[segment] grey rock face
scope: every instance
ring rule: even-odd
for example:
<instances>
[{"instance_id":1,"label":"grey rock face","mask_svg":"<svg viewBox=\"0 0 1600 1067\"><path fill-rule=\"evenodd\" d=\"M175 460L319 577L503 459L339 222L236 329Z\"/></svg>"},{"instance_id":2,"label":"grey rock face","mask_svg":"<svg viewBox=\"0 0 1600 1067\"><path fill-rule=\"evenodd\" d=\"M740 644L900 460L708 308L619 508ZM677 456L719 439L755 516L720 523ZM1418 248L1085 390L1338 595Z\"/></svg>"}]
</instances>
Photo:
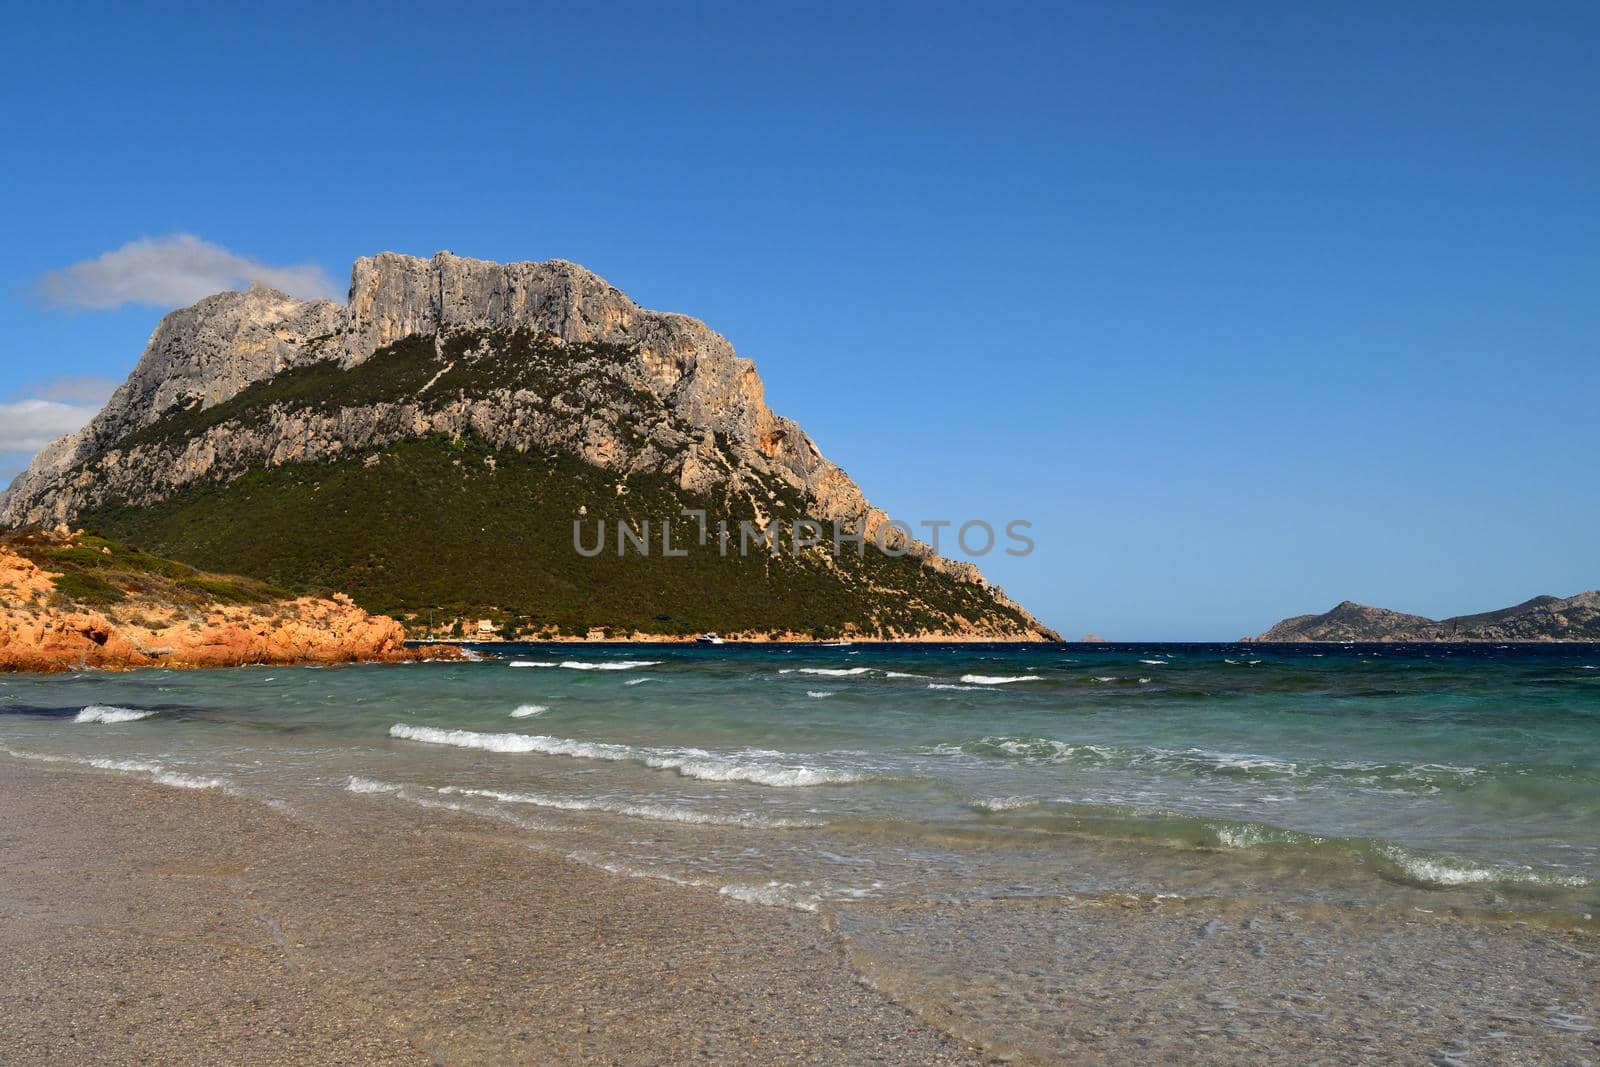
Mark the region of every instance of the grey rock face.
<instances>
[{"instance_id":1,"label":"grey rock face","mask_svg":"<svg viewBox=\"0 0 1600 1067\"><path fill-rule=\"evenodd\" d=\"M317 358L313 338L333 336L343 310L331 301L300 301L259 285L245 292L222 292L162 318L135 369L98 415L80 431L49 444L0 498L0 522L13 527L31 522L63 521L71 511L54 499L60 477L76 465L101 455L125 436L153 422L173 407L197 403L206 408L229 398L253 382L267 378L288 367Z\"/></svg>"},{"instance_id":2,"label":"grey rock face","mask_svg":"<svg viewBox=\"0 0 1600 1067\"><path fill-rule=\"evenodd\" d=\"M770 411L754 364L699 320L646 309L587 269L561 260L501 264L440 253L427 260L386 252L354 263L348 305L298 300L265 288L217 295L164 317L130 378L83 431L48 446L0 499L0 524L63 522L112 500L149 504L198 479L236 476L248 468L331 456L407 436L471 430L506 448L563 445L592 462L624 471L664 462L663 456L580 421L555 428L529 416L514 392L457 405L377 405L315 417L286 412L264 428L245 433L224 423L186 441L179 452L141 444L119 449L119 442L176 409L212 407L288 368L328 360L355 367L384 346L408 337L474 331L525 330L569 343L596 342L626 346L638 354L625 377L657 398L673 425L657 434L673 437L673 472L685 488L699 491L740 482L742 475L778 479L804 494L815 517L865 532L896 548L908 541L840 468L829 462L799 425ZM909 551L959 579L986 585L974 566L943 559L913 540Z\"/></svg>"}]
</instances>

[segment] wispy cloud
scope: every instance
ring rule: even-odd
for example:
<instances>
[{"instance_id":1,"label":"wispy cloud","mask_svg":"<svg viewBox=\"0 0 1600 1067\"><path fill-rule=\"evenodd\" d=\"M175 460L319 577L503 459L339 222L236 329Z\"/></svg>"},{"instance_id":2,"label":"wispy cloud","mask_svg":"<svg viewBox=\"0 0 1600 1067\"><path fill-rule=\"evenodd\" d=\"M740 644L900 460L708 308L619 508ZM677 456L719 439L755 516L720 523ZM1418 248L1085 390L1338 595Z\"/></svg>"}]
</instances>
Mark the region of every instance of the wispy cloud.
<instances>
[{"instance_id":1,"label":"wispy cloud","mask_svg":"<svg viewBox=\"0 0 1600 1067\"><path fill-rule=\"evenodd\" d=\"M244 288L257 281L301 298L339 296L336 288L322 267L312 264L271 266L187 233L161 237L141 238L94 258L51 271L38 280L39 293L51 304L102 310L133 304L173 307L185 306L219 291Z\"/></svg>"},{"instance_id":2,"label":"wispy cloud","mask_svg":"<svg viewBox=\"0 0 1600 1067\"><path fill-rule=\"evenodd\" d=\"M96 407L39 399L27 399L18 402L0 403L0 453L36 451L56 438L79 430L98 411Z\"/></svg>"},{"instance_id":3,"label":"wispy cloud","mask_svg":"<svg viewBox=\"0 0 1600 1067\"><path fill-rule=\"evenodd\" d=\"M56 379L25 389L23 398L0 403L0 453L32 453L57 438L82 428L100 409L116 387L112 381L91 377L68 377Z\"/></svg>"},{"instance_id":4,"label":"wispy cloud","mask_svg":"<svg viewBox=\"0 0 1600 1067\"><path fill-rule=\"evenodd\" d=\"M95 376L63 376L48 380L30 388L25 388L20 391L28 396L44 400L75 404L93 405L97 409L107 401L118 386L118 382Z\"/></svg>"}]
</instances>

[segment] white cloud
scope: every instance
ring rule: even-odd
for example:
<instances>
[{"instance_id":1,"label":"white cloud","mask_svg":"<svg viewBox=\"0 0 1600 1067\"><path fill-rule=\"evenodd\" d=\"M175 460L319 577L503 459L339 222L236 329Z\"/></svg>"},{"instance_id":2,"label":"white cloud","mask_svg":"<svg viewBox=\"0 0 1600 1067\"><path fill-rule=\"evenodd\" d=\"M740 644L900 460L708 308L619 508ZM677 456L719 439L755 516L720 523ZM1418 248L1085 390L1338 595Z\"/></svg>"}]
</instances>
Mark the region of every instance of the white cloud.
<instances>
[{"instance_id":1,"label":"white cloud","mask_svg":"<svg viewBox=\"0 0 1600 1067\"><path fill-rule=\"evenodd\" d=\"M117 382L94 376L64 376L51 379L32 388L26 388L20 391L34 398L71 404L93 405L97 408L107 401L118 386Z\"/></svg>"},{"instance_id":2,"label":"white cloud","mask_svg":"<svg viewBox=\"0 0 1600 1067\"><path fill-rule=\"evenodd\" d=\"M99 411L99 405L66 403L55 400L31 398L15 402L0 403L0 452L34 452L58 437L74 432L87 423Z\"/></svg>"},{"instance_id":3,"label":"white cloud","mask_svg":"<svg viewBox=\"0 0 1600 1067\"><path fill-rule=\"evenodd\" d=\"M270 266L189 234L178 234L163 237L138 239L96 257L47 273L38 282L39 291L51 304L97 309L112 309L129 303L171 307L185 306L216 292L245 288L256 281L298 297L338 297L338 292L324 270L315 264Z\"/></svg>"}]
</instances>

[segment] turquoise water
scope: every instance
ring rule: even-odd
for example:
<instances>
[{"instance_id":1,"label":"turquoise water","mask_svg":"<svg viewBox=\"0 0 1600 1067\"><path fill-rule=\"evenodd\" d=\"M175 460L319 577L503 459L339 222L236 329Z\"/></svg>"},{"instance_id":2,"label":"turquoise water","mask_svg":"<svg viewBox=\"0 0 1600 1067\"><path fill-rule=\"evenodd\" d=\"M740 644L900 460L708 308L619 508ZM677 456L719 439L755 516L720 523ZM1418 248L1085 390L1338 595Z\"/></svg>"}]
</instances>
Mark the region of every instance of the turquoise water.
<instances>
[{"instance_id":1,"label":"turquoise water","mask_svg":"<svg viewBox=\"0 0 1600 1067\"><path fill-rule=\"evenodd\" d=\"M700 884L752 902L813 909L904 898L956 899L1119 890L1176 894L1254 892L1315 899L1434 899L1471 906L1593 912L1600 893L1600 647L1200 646L720 647L484 646L480 663L9 677L0 682L0 749L13 759L69 762L182 788L224 788L309 818L357 818L372 808L452 807L478 813L541 847L619 872Z\"/></svg>"}]
</instances>

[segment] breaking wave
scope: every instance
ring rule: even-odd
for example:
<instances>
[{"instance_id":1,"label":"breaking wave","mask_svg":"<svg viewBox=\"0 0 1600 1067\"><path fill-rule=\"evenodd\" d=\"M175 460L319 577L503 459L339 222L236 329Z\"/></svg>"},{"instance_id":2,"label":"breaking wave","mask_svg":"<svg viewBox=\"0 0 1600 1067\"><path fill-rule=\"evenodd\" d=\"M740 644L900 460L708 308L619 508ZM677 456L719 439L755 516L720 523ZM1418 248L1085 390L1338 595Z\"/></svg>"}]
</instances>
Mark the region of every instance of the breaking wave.
<instances>
[{"instance_id":1,"label":"breaking wave","mask_svg":"<svg viewBox=\"0 0 1600 1067\"><path fill-rule=\"evenodd\" d=\"M588 661L566 660L559 664L560 668L576 670L627 670L658 665L662 661L626 660L592 662Z\"/></svg>"},{"instance_id":2,"label":"breaking wave","mask_svg":"<svg viewBox=\"0 0 1600 1067\"><path fill-rule=\"evenodd\" d=\"M404 787L398 784L392 783L356 776L351 776L345 786L346 791L362 794L390 794L399 793Z\"/></svg>"},{"instance_id":3,"label":"breaking wave","mask_svg":"<svg viewBox=\"0 0 1600 1067\"><path fill-rule=\"evenodd\" d=\"M77 723L91 723L114 724L137 721L154 716L157 712L150 710L141 710L105 705L89 705L78 712L73 721Z\"/></svg>"},{"instance_id":4,"label":"breaking wave","mask_svg":"<svg viewBox=\"0 0 1600 1067\"><path fill-rule=\"evenodd\" d=\"M1036 681L1043 680L1041 676L1033 675L998 676L971 674L961 675L960 681L964 683L987 686L1012 684L1017 682Z\"/></svg>"},{"instance_id":5,"label":"breaking wave","mask_svg":"<svg viewBox=\"0 0 1600 1067\"><path fill-rule=\"evenodd\" d=\"M617 762L637 762L655 769L673 770L681 776L710 781L744 782L775 787L797 787L851 783L864 780L861 774L794 761L799 758L782 752L751 750L722 754L691 748L659 748L511 733L493 733L396 724L388 732L392 738L503 753L530 753Z\"/></svg>"}]
</instances>

